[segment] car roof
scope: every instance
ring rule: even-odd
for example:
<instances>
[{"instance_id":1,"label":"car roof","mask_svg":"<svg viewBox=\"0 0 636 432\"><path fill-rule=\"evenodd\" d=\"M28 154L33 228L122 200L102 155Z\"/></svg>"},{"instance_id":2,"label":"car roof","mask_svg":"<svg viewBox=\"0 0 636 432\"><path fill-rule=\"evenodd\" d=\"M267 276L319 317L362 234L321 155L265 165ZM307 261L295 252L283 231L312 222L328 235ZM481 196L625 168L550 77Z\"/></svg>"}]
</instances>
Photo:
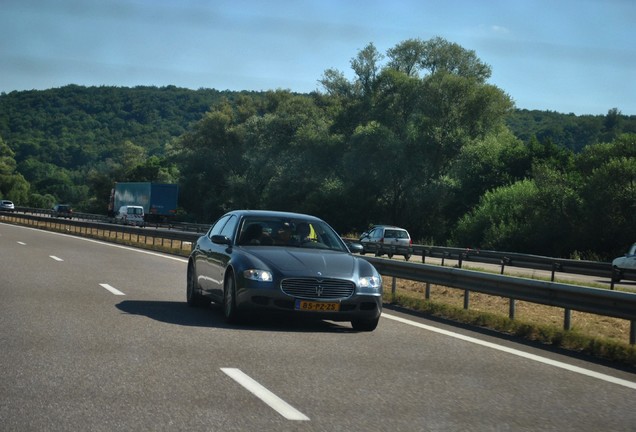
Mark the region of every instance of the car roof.
<instances>
[{"instance_id":1,"label":"car roof","mask_svg":"<svg viewBox=\"0 0 636 432\"><path fill-rule=\"evenodd\" d=\"M240 217L245 216L270 217L274 217L294 219L295 218L305 219L317 221L321 221L323 220L315 216L306 214L291 212L280 211L264 210L234 210L225 214L232 214L236 215Z\"/></svg>"},{"instance_id":2,"label":"car roof","mask_svg":"<svg viewBox=\"0 0 636 432\"><path fill-rule=\"evenodd\" d=\"M408 231L404 228L398 227L390 225L374 225L371 229L379 228L392 229L393 229Z\"/></svg>"}]
</instances>

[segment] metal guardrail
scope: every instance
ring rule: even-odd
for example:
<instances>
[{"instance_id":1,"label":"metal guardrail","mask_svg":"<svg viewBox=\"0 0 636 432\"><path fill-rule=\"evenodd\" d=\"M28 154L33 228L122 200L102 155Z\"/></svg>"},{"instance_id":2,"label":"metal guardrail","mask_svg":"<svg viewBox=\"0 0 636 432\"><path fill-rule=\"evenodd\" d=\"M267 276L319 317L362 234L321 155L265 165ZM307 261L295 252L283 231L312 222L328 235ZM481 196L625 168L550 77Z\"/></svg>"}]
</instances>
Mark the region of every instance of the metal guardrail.
<instances>
[{"instance_id":1,"label":"metal guardrail","mask_svg":"<svg viewBox=\"0 0 636 432\"><path fill-rule=\"evenodd\" d=\"M394 277L391 293L395 294L395 278L417 281L465 290L464 308L468 308L470 291L510 298L510 318L514 320L515 300L521 300L565 309L564 324L565 329L570 329L570 311L574 310L629 320L631 323L630 344L636 344L636 293L631 293L593 288L486 273L457 268L391 260L366 256L362 258L372 263L382 275ZM164 239L194 243L201 234L177 231L140 228L109 224L38 216L0 211L0 215L23 219L28 223L42 222L56 225L63 224L78 228L80 232L93 229L114 230L131 235L160 237ZM436 248L451 256L449 248ZM434 255L430 252L422 255L423 258ZM394 250L396 255L403 251ZM408 248L417 251L418 247ZM533 261L526 258L527 262Z\"/></svg>"},{"instance_id":2,"label":"metal guardrail","mask_svg":"<svg viewBox=\"0 0 636 432\"><path fill-rule=\"evenodd\" d=\"M605 277L611 280L611 289L614 289L614 281L618 275L611 263L594 261L565 259L525 254L508 252L433 246L415 245L409 247L383 244L379 243L365 243L365 250L369 253L392 256L399 255L420 256L423 264L427 257L441 259L443 264L446 259L457 261L457 265L460 269L464 262L473 262L500 265L502 275L506 266L539 270L551 271L551 280L554 281L557 272L590 276ZM636 270L625 269L620 271L620 279L636 280Z\"/></svg>"},{"instance_id":3,"label":"metal guardrail","mask_svg":"<svg viewBox=\"0 0 636 432\"><path fill-rule=\"evenodd\" d=\"M173 221L168 223L148 223L147 226L157 228L175 229L180 231L200 233L208 232L207 231L212 224L199 224L183 222L177 222ZM113 218L103 215L79 212L73 212L71 219L80 220L85 220L106 223L112 223L114 222ZM27 214L38 215L53 216L53 210L25 207L16 207L16 212Z\"/></svg>"},{"instance_id":4,"label":"metal guardrail","mask_svg":"<svg viewBox=\"0 0 636 432\"><path fill-rule=\"evenodd\" d=\"M405 262L369 257L364 257L367 261L371 262L382 275L439 285L465 290L464 308L468 308L469 291L510 298L510 318L514 320L515 300L521 300L565 309L564 328L570 330L571 310L624 319L631 321L630 344L636 344L636 293L632 293L579 286L493 274L455 268ZM395 278L391 291L395 295Z\"/></svg>"},{"instance_id":5,"label":"metal guardrail","mask_svg":"<svg viewBox=\"0 0 636 432\"><path fill-rule=\"evenodd\" d=\"M16 219L21 219L25 225L33 225L38 226L42 225L52 228L68 227L69 234L86 235L92 234L95 231L111 232L125 240L127 236L130 240L134 236L138 238L148 238L160 240L163 245L164 241L179 242L179 248L183 248L185 244L193 244L199 237L201 233L179 231L149 227L144 228L105 222L97 222L68 218L60 218L12 212L0 212L0 216Z\"/></svg>"}]
</instances>

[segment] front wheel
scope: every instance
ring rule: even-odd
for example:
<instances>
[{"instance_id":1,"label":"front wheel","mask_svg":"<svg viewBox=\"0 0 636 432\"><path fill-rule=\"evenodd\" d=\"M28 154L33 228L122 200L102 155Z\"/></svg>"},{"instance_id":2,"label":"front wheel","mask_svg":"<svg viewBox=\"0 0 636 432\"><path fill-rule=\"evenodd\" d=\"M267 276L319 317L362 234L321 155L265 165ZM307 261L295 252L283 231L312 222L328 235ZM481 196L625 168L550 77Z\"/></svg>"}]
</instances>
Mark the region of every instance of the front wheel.
<instances>
[{"instance_id":1,"label":"front wheel","mask_svg":"<svg viewBox=\"0 0 636 432\"><path fill-rule=\"evenodd\" d=\"M233 274L228 274L225 281L224 294L223 306L224 314L226 322L231 324L238 323L240 320L239 312L238 312L236 304L236 286Z\"/></svg>"},{"instance_id":2,"label":"front wheel","mask_svg":"<svg viewBox=\"0 0 636 432\"><path fill-rule=\"evenodd\" d=\"M379 321L379 317L374 319L356 319L351 321L351 324L354 330L359 331L364 331L366 332L375 330L377 326Z\"/></svg>"}]
</instances>

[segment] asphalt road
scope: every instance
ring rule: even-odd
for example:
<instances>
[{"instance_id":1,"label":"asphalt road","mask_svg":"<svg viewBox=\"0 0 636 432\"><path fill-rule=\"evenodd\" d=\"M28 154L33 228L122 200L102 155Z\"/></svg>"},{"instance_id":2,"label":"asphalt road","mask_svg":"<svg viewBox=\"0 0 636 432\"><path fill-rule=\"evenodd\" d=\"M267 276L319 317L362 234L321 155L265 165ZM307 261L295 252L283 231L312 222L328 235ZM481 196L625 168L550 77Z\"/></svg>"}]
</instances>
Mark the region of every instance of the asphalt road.
<instances>
[{"instance_id":1,"label":"asphalt road","mask_svg":"<svg viewBox=\"0 0 636 432\"><path fill-rule=\"evenodd\" d=\"M376 332L355 333L347 323L315 322L263 319L241 326L225 325L219 308L193 309L185 305L185 259L22 227L0 224L0 429L4 431L471 431L636 431L636 374L498 337L408 315L386 309Z\"/></svg>"}]
</instances>

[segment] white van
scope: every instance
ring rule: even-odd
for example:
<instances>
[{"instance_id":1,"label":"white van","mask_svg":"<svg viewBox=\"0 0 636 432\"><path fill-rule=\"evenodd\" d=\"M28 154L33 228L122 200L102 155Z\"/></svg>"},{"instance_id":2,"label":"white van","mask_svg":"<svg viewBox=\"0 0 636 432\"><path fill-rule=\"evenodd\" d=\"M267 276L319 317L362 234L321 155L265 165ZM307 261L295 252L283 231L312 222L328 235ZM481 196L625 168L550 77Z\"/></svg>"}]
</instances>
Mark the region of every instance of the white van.
<instances>
[{"instance_id":1,"label":"white van","mask_svg":"<svg viewBox=\"0 0 636 432\"><path fill-rule=\"evenodd\" d=\"M116 223L122 223L126 225L144 226L144 210L142 206L125 205L120 207L118 212L115 217Z\"/></svg>"}]
</instances>

